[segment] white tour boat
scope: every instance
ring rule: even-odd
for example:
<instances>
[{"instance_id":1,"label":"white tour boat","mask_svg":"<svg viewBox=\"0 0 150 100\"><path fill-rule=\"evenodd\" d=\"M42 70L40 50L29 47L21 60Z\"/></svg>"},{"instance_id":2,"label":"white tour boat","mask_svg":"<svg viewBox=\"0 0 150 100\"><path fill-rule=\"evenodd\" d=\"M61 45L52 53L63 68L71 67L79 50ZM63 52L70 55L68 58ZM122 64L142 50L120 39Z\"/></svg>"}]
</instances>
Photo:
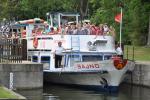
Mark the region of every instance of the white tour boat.
<instances>
[{"instance_id":1,"label":"white tour boat","mask_svg":"<svg viewBox=\"0 0 150 100\"><path fill-rule=\"evenodd\" d=\"M117 91L119 85L123 80L127 71L132 71L134 67L134 62L130 60L119 58L121 57L116 57L115 42L114 37L109 35L104 36L100 35L95 38L95 35L61 35L63 34L57 35L41 35L34 36L30 35L32 34L31 30L33 29L34 24L30 24L26 26L27 33L26 38L27 36L27 41L28 57L30 57L32 62L34 62L43 63L44 67L44 80L54 83L61 84L73 85L82 86L88 88L95 88L96 90L100 90L102 89L110 91ZM61 64L57 69L55 65L54 51L56 47L58 42L62 41L62 46L65 48L73 48L69 50L66 50L62 52L63 56ZM60 16L67 16L67 14L58 13L58 25L60 25ZM71 16L76 16L78 23L78 14L68 14ZM38 25L42 28L42 24L38 23L40 24L36 24L36 26ZM52 23L52 18L51 21Z\"/></svg>"}]
</instances>

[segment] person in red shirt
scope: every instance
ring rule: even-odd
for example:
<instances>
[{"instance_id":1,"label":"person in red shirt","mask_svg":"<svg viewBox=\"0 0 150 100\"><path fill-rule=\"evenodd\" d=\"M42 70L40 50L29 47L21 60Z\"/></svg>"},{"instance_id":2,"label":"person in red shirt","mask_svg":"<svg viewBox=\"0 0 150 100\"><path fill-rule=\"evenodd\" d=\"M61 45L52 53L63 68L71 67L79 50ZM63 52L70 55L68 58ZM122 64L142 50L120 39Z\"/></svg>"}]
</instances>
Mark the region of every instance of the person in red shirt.
<instances>
[{"instance_id":1,"label":"person in red shirt","mask_svg":"<svg viewBox=\"0 0 150 100\"><path fill-rule=\"evenodd\" d=\"M91 35L96 35L97 30L95 25L93 25L95 24L91 25L90 31L91 29Z\"/></svg>"},{"instance_id":2,"label":"person in red shirt","mask_svg":"<svg viewBox=\"0 0 150 100\"><path fill-rule=\"evenodd\" d=\"M103 35L103 24L100 24L98 28L97 26L96 37L95 37L96 39L98 35Z\"/></svg>"}]
</instances>

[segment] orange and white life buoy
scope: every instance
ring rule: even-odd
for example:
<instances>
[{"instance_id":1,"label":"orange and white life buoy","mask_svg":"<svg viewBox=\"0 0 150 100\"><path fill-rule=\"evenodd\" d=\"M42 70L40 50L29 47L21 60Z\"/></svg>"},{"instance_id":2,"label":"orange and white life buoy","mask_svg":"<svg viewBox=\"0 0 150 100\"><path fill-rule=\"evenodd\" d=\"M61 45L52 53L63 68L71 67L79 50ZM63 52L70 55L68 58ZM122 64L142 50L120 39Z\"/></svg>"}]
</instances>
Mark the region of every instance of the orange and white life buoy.
<instances>
[{"instance_id":1,"label":"orange and white life buoy","mask_svg":"<svg viewBox=\"0 0 150 100\"><path fill-rule=\"evenodd\" d=\"M36 48L38 47L38 38L36 36L33 40L33 47Z\"/></svg>"},{"instance_id":2,"label":"orange and white life buoy","mask_svg":"<svg viewBox=\"0 0 150 100\"><path fill-rule=\"evenodd\" d=\"M121 59L116 58L118 59L113 59L114 61L114 65L116 69L120 70L124 68L127 63L127 59L123 59L119 58Z\"/></svg>"}]
</instances>

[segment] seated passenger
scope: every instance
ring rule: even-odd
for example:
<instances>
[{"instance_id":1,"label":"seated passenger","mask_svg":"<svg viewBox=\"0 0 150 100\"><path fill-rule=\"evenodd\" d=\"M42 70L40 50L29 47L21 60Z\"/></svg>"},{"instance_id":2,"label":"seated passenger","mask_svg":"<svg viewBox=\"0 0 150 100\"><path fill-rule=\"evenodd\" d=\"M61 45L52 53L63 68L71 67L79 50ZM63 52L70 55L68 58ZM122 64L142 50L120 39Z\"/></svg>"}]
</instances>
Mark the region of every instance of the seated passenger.
<instances>
[{"instance_id":1,"label":"seated passenger","mask_svg":"<svg viewBox=\"0 0 150 100\"><path fill-rule=\"evenodd\" d=\"M81 35L87 35L88 31L86 28L82 27L81 30Z\"/></svg>"},{"instance_id":2,"label":"seated passenger","mask_svg":"<svg viewBox=\"0 0 150 100\"><path fill-rule=\"evenodd\" d=\"M37 32L35 33L38 35L42 35L42 29L38 28Z\"/></svg>"},{"instance_id":3,"label":"seated passenger","mask_svg":"<svg viewBox=\"0 0 150 100\"><path fill-rule=\"evenodd\" d=\"M58 34L58 28L56 27L54 27L54 34Z\"/></svg>"},{"instance_id":4,"label":"seated passenger","mask_svg":"<svg viewBox=\"0 0 150 100\"><path fill-rule=\"evenodd\" d=\"M63 35L67 34L66 33L65 29L66 27L67 26L63 25L59 28L59 34Z\"/></svg>"},{"instance_id":5,"label":"seated passenger","mask_svg":"<svg viewBox=\"0 0 150 100\"><path fill-rule=\"evenodd\" d=\"M77 33L75 34L80 35L82 34L82 27L80 23L78 23L76 27L77 27Z\"/></svg>"},{"instance_id":6,"label":"seated passenger","mask_svg":"<svg viewBox=\"0 0 150 100\"><path fill-rule=\"evenodd\" d=\"M96 35L96 30L97 32L96 27L93 23L93 26L92 24L90 28L91 32L91 35Z\"/></svg>"},{"instance_id":7,"label":"seated passenger","mask_svg":"<svg viewBox=\"0 0 150 100\"><path fill-rule=\"evenodd\" d=\"M72 35L73 33L73 32L70 25L69 25L66 30L67 35Z\"/></svg>"},{"instance_id":8,"label":"seated passenger","mask_svg":"<svg viewBox=\"0 0 150 100\"><path fill-rule=\"evenodd\" d=\"M88 22L85 27L87 34L88 35L90 35L90 24Z\"/></svg>"},{"instance_id":9,"label":"seated passenger","mask_svg":"<svg viewBox=\"0 0 150 100\"><path fill-rule=\"evenodd\" d=\"M51 31L47 34L51 35L54 35L54 28L52 27L50 29Z\"/></svg>"},{"instance_id":10,"label":"seated passenger","mask_svg":"<svg viewBox=\"0 0 150 100\"><path fill-rule=\"evenodd\" d=\"M109 33L109 28L107 24L105 23L103 26L103 31L104 35L107 35L108 31Z\"/></svg>"},{"instance_id":11,"label":"seated passenger","mask_svg":"<svg viewBox=\"0 0 150 100\"><path fill-rule=\"evenodd\" d=\"M90 32L88 28L86 23L84 23L82 29L81 29L83 33L81 34L86 35L91 34L88 32Z\"/></svg>"},{"instance_id":12,"label":"seated passenger","mask_svg":"<svg viewBox=\"0 0 150 100\"><path fill-rule=\"evenodd\" d=\"M115 29L111 26L110 25L109 32L114 38L116 36Z\"/></svg>"},{"instance_id":13,"label":"seated passenger","mask_svg":"<svg viewBox=\"0 0 150 100\"><path fill-rule=\"evenodd\" d=\"M44 32L46 33L44 34L49 34L50 31L51 33L51 28L50 30L49 25L46 25L45 28Z\"/></svg>"},{"instance_id":14,"label":"seated passenger","mask_svg":"<svg viewBox=\"0 0 150 100\"><path fill-rule=\"evenodd\" d=\"M96 39L98 35L103 35L103 24L100 24L98 28L97 26L96 37L95 37Z\"/></svg>"}]
</instances>

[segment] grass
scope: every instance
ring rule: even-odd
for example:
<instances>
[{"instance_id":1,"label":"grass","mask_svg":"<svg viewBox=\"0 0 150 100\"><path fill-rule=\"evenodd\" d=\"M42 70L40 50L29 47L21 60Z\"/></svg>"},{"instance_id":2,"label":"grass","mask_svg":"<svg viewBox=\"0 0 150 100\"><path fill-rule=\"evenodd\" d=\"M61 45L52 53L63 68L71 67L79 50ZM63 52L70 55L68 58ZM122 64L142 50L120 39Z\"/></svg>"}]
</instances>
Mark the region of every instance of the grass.
<instances>
[{"instance_id":1,"label":"grass","mask_svg":"<svg viewBox=\"0 0 150 100\"><path fill-rule=\"evenodd\" d=\"M128 59L133 59L133 54L134 56L134 60L141 61L150 61L150 47L146 47L142 46L144 47L138 46L134 46L134 55L133 52L133 46L128 46L127 44L124 48L124 54L126 59L127 57L127 53L128 55ZM127 52L128 49L128 54Z\"/></svg>"},{"instance_id":2,"label":"grass","mask_svg":"<svg viewBox=\"0 0 150 100\"><path fill-rule=\"evenodd\" d=\"M13 99L17 99L17 96L13 95L13 94L2 87L0 85L0 98L4 98L2 99L6 98Z\"/></svg>"}]
</instances>

